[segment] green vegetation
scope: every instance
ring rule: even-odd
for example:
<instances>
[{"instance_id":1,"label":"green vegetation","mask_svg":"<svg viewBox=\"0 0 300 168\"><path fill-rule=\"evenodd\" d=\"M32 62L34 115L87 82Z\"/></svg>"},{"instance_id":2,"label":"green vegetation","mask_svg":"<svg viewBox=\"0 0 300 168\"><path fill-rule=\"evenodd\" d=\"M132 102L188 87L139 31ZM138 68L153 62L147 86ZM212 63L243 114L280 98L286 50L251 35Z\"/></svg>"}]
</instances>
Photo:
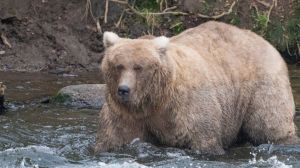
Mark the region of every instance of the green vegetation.
<instances>
[{"instance_id":1,"label":"green vegetation","mask_svg":"<svg viewBox=\"0 0 300 168\"><path fill-rule=\"evenodd\" d=\"M254 19L253 30L257 32L263 36L264 36L267 31L269 19L268 18L268 12L262 11L253 11L252 9L252 18Z\"/></svg>"},{"instance_id":2,"label":"green vegetation","mask_svg":"<svg viewBox=\"0 0 300 168\"><path fill-rule=\"evenodd\" d=\"M229 15L229 19L230 18L228 22L233 25L239 26L241 24L241 20L236 13L233 13Z\"/></svg>"},{"instance_id":3,"label":"green vegetation","mask_svg":"<svg viewBox=\"0 0 300 168\"><path fill-rule=\"evenodd\" d=\"M135 3L135 8L139 9L137 10L145 11L145 10L150 12L154 12L159 11L160 7L160 4L158 2L160 1L154 0L137 0Z\"/></svg>"},{"instance_id":4,"label":"green vegetation","mask_svg":"<svg viewBox=\"0 0 300 168\"><path fill-rule=\"evenodd\" d=\"M279 6L272 6L276 3L263 6L264 5L259 4L253 5L251 10L248 11L247 8L243 8L235 6L231 12L217 19L217 20L222 21L241 27L249 29L264 37L266 39L272 44L281 52L293 56L300 56L300 0L294 0L296 6L292 6L284 9L290 9L290 12L282 11L278 12ZM134 1L130 1L135 10L136 21L146 26L147 32L143 33L150 34L158 34L156 30L169 29L171 34L176 35L184 31L186 27L189 27L189 23L193 23L193 19L191 22L184 22L185 19L195 18L196 14L188 14L195 17L187 17L183 15L171 14L161 14L166 8L166 2L168 8L175 7L174 9L169 11L183 12L178 4L178 1L168 0L150 0L146 1L142 0L136 0ZM216 13L220 14L227 11L229 2L224 3L216 0L208 1L209 0L204 0L199 7L199 13L204 15L211 16L213 11L219 11ZM244 2L238 1L239 5L248 5L253 3L245 1ZM204 22L210 19L198 17L200 23Z\"/></svg>"},{"instance_id":5,"label":"green vegetation","mask_svg":"<svg viewBox=\"0 0 300 168\"><path fill-rule=\"evenodd\" d=\"M203 2L203 6L201 10L199 11L204 14L209 14L212 10L214 6L215 2L215 0L211 0L213 1L205 1Z\"/></svg>"},{"instance_id":6,"label":"green vegetation","mask_svg":"<svg viewBox=\"0 0 300 168\"><path fill-rule=\"evenodd\" d=\"M176 21L173 25L170 26L171 31L172 29L173 34L177 35L178 34L185 30L183 23L184 22L182 22L180 20Z\"/></svg>"},{"instance_id":7,"label":"green vegetation","mask_svg":"<svg viewBox=\"0 0 300 168\"><path fill-rule=\"evenodd\" d=\"M291 56L295 56L300 55L300 0L297 0L296 5L297 3L293 16L290 18L284 19L280 18L282 16L277 16L278 18L272 18L272 20L269 20L268 11L258 11L258 9L254 10L252 10L251 16L253 20L253 29L251 29L265 38L272 44L281 52L285 53Z\"/></svg>"},{"instance_id":8,"label":"green vegetation","mask_svg":"<svg viewBox=\"0 0 300 168\"><path fill-rule=\"evenodd\" d=\"M280 22L278 23L271 24L269 29L265 37L265 38L273 44L279 51L284 52L291 56L295 56L300 55L299 51L300 41L300 18L291 18L290 20L285 23Z\"/></svg>"},{"instance_id":9,"label":"green vegetation","mask_svg":"<svg viewBox=\"0 0 300 168\"><path fill-rule=\"evenodd\" d=\"M138 12L145 14L143 15L145 16L141 18L143 19L142 21L147 25L147 29L149 30L148 34L149 33L153 34L154 28L159 26L161 22L161 16L157 15L150 14L152 13L159 12L160 10L160 6L159 2L161 1L154 0L150 0L146 1L142 0L138 0L135 2L135 6L134 6Z\"/></svg>"},{"instance_id":10,"label":"green vegetation","mask_svg":"<svg viewBox=\"0 0 300 168\"><path fill-rule=\"evenodd\" d=\"M299 56L300 54L300 0L297 0L297 2L294 17L288 19L287 24L284 26L286 27L285 32L287 43L287 50L290 55Z\"/></svg>"},{"instance_id":11,"label":"green vegetation","mask_svg":"<svg viewBox=\"0 0 300 168\"><path fill-rule=\"evenodd\" d=\"M268 30L265 35L265 38L273 44L277 49L281 51L285 51L286 49L286 42L285 29L283 25L283 23L279 22L280 21L276 22L274 20L274 23L270 23Z\"/></svg>"}]
</instances>

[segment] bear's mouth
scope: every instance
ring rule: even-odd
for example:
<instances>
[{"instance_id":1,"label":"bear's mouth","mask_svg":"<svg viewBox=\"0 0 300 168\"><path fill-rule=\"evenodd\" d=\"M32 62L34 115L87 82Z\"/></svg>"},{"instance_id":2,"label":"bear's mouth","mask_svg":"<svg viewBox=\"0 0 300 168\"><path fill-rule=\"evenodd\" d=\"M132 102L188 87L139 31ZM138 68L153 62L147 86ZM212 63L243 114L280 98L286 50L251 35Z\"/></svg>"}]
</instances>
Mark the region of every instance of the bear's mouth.
<instances>
[{"instance_id":1,"label":"bear's mouth","mask_svg":"<svg viewBox=\"0 0 300 168\"><path fill-rule=\"evenodd\" d=\"M128 104L130 101L128 94L127 96L123 96L117 95L119 102L123 104Z\"/></svg>"}]
</instances>

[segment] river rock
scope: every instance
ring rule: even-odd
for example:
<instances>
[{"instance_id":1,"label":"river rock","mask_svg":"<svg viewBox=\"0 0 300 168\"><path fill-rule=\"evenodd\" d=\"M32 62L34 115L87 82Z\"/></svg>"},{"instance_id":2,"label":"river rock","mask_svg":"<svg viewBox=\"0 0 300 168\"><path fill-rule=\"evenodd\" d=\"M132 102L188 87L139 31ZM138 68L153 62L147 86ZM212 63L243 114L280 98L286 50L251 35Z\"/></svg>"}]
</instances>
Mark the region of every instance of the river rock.
<instances>
[{"instance_id":1,"label":"river rock","mask_svg":"<svg viewBox=\"0 0 300 168\"><path fill-rule=\"evenodd\" d=\"M79 85L75 85L67 86L61 89L53 99L52 102L62 104L68 106L82 108L102 108L103 105L105 101L105 95L106 85L104 84L83 84Z\"/></svg>"}]
</instances>

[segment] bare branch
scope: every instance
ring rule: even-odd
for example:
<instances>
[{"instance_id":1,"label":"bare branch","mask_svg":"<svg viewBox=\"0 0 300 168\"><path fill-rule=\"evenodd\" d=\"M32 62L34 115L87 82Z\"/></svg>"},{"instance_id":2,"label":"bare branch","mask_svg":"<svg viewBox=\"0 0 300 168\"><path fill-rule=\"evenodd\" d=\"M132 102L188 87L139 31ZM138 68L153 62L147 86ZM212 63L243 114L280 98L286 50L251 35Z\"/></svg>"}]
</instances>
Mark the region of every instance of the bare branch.
<instances>
[{"instance_id":1,"label":"bare branch","mask_svg":"<svg viewBox=\"0 0 300 168\"><path fill-rule=\"evenodd\" d=\"M92 5L90 0L86 0L85 12L82 18L82 21L85 17L87 20L87 18L89 14L89 12L92 18L95 23L97 22L97 20L94 16L92 10Z\"/></svg>"},{"instance_id":2,"label":"bare branch","mask_svg":"<svg viewBox=\"0 0 300 168\"><path fill-rule=\"evenodd\" d=\"M172 7L168 9L167 11L159 12L140 12L137 10L131 5L129 3L127 0L123 1L119 0L109 0L109 1L118 3L124 5L128 8L134 13L140 16L145 18L148 15L164 15L168 14L179 15L188 15L188 13L182 12L170 12L172 11L168 12L168 11L169 10L177 8L178 7Z\"/></svg>"},{"instance_id":3,"label":"bare branch","mask_svg":"<svg viewBox=\"0 0 300 168\"><path fill-rule=\"evenodd\" d=\"M273 0L272 4L269 10L267 15L267 19L266 24L268 24L270 20L270 15L274 6L275 6L277 2L275 1L277 0Z\"/></svg>"},{"instance_id":4,"label":"bare branch","mask_svg":"<svg viewBox=\"0 0 300 168\"><path fill-rule=\"evenodd\" d=\"M123 18L124 14L126 10L123 10L123 11L117 23L116 24L117 29L120 25Z\"/></svg>"},{"instance_id":5,"label":"bare branch","mask_svg":"<svg viewBox=\"0 0 300 168\"><path fill-rule=\"evenodd\" d=\"M176 7L178 6L173 6L173 7L166 8L162 11L165 12L178 8Z\"/></svg>"},{"instance_id":6,"label":"bare branch","mask_svg":"<svg viewBox=\"0 0 300 168\"><path fill-rule=\"evenodd\" d=\"M102 30L99 19L98 18L96 24L97 32L101 34L103 33Z\"/></svg>"},{"instance_id":7,"label":"bare branch","mask_svg":"<svg viewBox=\"0 0 300 168\"><path fill-rule=\"evenodd\" d=\"M271 4L262 0L256 0L257 2L268 8L272 5Z\"/></svg>"},{"instance_id":8,"label":"bare branch","mask_svg":"<svg viewBox=\"0 0 300 168\"><path fill-rule=\"evenodd\" d=\"M183 15L185 16L190 15L194 15L193 13L189 13L178 11L170 11L178 8L177 7L177 6L170 7L169 8L166 0L157 0L158 3L160 3L160 11L162 12L142 12L138 10L133 6L135 5L131 5L128 0L106 0L105 10L104 19L104 23L107 23L107 19L109 4L108 6L109 1L123 5L125 8L122 13L118 21L115 25L117 26L115 27L119 27L123 18L124 12L128 12L129 11L137 15L146 19L147 23L149 22L153 27L152 22L154 23L155 17L155 16L164 15ZM213 19L218 19L226 15L228 15L233 12L232 11L238 0L235 0L231 5L227 12L226 11L218 15L212 16L205 15L200 13L196 14L195 15L202 18ZM162 9L163 5L164 3L165 5L165 9ZM89 1L91 0L86 0Z\"/></svg>"},{"instance_id":9,"label":"bare branch","mask_svg":"<svg viewBox=\"0 0 300 168\"><path fill-rule=\"evenodd\" d=\"M292 55L289 49L289 41L288 43L289 37L287 35L283 34L284 40L286 44L286 48L289 55L292 56Z\"/></svg>"},{"instance_id":10,"label":"bare branch","mask_svg":"<svg viewBox=\"0 0 300 168\"><path fill-rule=\"evenodd\" d=\"M106 0L105 9L104 22L105 23L107 23L107 18L109 7L109 1L111 0Z\"/></svg>"},{"instance_id":11,"label":"bare branch","mask_svg":"<svg viewBox=\"0 0 300 168\"><path fill-rule=\"evenodd\" d=\"M226 15L228 15L232 13L233 8L236 4L238 1L239 0L237 0L233 2L230 7L228 11L226 11L218 15L212 16L211 16L200 14L199 13L196 15L202 18L213 19L218 19Z\"/></svg>"},{"instance_id":12,"label":"bare branch","mask_svg":"<svg viewBox=\"0 0 300 168\"><path fill-rule=\"evenodd\" d=\"M128 3L128 1L127 0L123 1L119 0L110 0L111 2L115 2L121 4L127 5Z\"/></svg>"},{"instance_id":13,"label":"bare branch","mask_svg":"<svg viewBox=\"0 0 300 168\"><path fill-rule=\"evenodd\" d=\"M141 12L137 10L132 6L129 4L128 0L120 1L122 0L109 0L109 1L118 3L124 5L128 8L134 13L142 17L146 18L147 15L165 15L169 14L176 15L190 15L190 13L183 12L177 11L169 11L177 8L177 6L175 6L168 8L165 9L161 12ZM228 15L233 12L232 11L234 7L238 1L239 0L237 0L233 2L228 10L218 15L212 16L210 16L198 13L199 14L196 14L198 17L210 19L218 19L226 15Z\"/></svg>"}]
</instances>

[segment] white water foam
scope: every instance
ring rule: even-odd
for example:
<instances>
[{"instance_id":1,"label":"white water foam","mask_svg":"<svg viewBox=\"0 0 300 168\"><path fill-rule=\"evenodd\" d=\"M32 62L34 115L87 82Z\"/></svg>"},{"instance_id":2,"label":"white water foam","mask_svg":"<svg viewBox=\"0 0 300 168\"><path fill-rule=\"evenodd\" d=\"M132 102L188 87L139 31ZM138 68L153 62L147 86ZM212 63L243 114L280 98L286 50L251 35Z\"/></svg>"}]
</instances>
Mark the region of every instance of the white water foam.
<instances>
[{"instance_id":1,"label":"white water foam","mask_svg":"<svg viewBox=\"0 0 300 168\"><path fill-rule=\"evenodd\" d=\"M262 165L268 165L272 168L290 168L294 167L292 165L288 165L283 162L277 159L279 158L275 155L271 157L266 160L265 160L261 158L257 160L257 155L258 154L250 152L252 153L250 153L253 157L253 158L249 160L249 165L256 167Z\"/></svg>"},{"instance_id":2,"label":"white water foam","mask_svg":"<svg viewBox=\"0 0 300 168\"><path fill-rule=\"evenodd\" d=\"M65 165L54 167L57 168L70 168L68 167L77 168L150 168L150 167L140 164L136 162L132 162L128 161L129 162L124 161L126 162L118 163L111 163L97 162L89 163L85 165Z\"/></svg>"},{"instance_id":3,"label":"white water foam","mask_svg":"<svg viewBox=\"0 0 300 168\"><path fill-rule=\"evenodd\" d=\"M28 145L30 146L23 147L13 148L7 149L3 151L0 152L1 153L14 153L22 151L31 150L36 151L34 152L38 152L50 154L55 154L55 151L52 149L46 146L40 146L32 145Z\"/></svg>"}]
</instances>

